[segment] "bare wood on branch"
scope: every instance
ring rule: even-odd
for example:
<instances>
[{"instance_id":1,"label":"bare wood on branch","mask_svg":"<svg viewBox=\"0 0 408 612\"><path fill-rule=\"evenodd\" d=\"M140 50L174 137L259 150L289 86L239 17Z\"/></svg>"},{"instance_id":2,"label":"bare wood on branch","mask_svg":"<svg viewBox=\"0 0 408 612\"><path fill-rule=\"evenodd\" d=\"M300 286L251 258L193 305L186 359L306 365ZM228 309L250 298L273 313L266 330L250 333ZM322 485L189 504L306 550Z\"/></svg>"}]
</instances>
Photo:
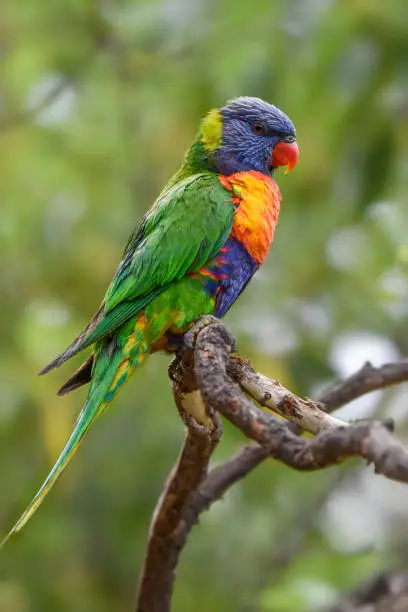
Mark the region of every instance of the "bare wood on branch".
<instances>
[{"instance_id":1,"label":"bare wood on branch","mask_svg":"<svg viewBox=\"0 0 408 612\"><path fill-rule=\"evenodd\" d=\"M324 411L324 405L312 400L300 398L290 392L276 380L272 380L254 370L248 362L235 356L230 358L227 367L227 372L231 379L237 382L243 391L249 395L261 405L269 409L309 432L315 434L325 431L329 431L339 427L348 426L345 422L331 416Z\"/></svg>"}]
</instances>

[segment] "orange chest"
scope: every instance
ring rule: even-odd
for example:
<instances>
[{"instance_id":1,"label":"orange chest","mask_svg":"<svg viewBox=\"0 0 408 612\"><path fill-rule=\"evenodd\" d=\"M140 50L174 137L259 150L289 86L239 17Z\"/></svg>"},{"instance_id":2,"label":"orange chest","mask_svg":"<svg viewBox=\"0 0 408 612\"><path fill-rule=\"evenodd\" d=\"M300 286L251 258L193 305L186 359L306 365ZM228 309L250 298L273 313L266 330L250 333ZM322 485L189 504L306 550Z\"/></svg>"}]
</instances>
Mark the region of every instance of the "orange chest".
<instances>
[{"instance_id":1,"label":"orange chest","mask_svg":"<svg viewBox=\"0 0 408 612\"><path fill-rule=\"evenodd\" d=\"M262 264L272 243L280 209L281 194L275 180L259 172L250 171L248 172L239 172L226 177L221 175L220 180L223 186L232 193L232 200L236 207L231 235L237 239L245 248L249 254L258 264Z\"/></svg>"}]
</instances>

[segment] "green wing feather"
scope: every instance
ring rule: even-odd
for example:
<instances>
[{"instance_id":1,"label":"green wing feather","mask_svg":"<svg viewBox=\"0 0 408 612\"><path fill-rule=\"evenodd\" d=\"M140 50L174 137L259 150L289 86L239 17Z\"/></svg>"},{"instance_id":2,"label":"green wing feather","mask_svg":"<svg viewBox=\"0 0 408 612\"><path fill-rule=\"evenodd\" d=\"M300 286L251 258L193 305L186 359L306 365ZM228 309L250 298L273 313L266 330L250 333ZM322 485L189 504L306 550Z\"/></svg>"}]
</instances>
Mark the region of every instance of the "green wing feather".
<instances>
[{"instance_id":1,"label":"green wing feather","mask_svg":"<svg viewBox=\"0 0 408 612\"><path fill-rule=\"evenodd\" d=\"M190 272L196 271L218 252L228 238L233 222L234 207L230 199L230 193L223 188L215 174L207 172L188 177L162 194L148 213L143 218L138 229L131 236L115 275L107 291L101 307L87 327L64 352L42 370L43 374L57 367L88 346L109 335L166 289L170 283L181 278Z\"/></svg>"},{"instance_id":2,"label":"green wing feather","mask_svg":"<svg viewBox=\"0 0 408 612\"><path fill-rule=\"evenodd\" d=\"M190 177L162 196L142 221L142 226L135 238L130 240L121 263L104 299L105 312L109 312L124 301L137 299L182 277L189 272L197 270L219 251L227 239L232 226L234 208L231 202L227 203L227 192L220 184L216 175L210 173Z\"/></svg>"}]
</instances>

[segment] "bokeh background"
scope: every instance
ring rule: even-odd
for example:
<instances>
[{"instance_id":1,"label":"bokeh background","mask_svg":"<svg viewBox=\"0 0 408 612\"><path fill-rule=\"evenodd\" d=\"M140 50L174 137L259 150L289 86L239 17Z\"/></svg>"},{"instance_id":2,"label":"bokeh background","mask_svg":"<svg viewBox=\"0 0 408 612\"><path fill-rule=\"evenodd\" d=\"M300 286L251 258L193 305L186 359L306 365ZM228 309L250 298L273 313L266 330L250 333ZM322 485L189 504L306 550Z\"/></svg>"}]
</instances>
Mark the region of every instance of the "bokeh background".
<instances>
[{"instance_id":1,"label":"bokeh background","mask_svg":"<svg viewBox=\"0 0 408 612\"><path fill-rule=\"evenodd\" d=\"M230 0L5 0L0 4L0 306L0 529L5 533L36 491L61 449L86 394L83 390L59 399L54 393L82 358L41 379L35 374L83 328L99 303L118 262L129 233L177 167L204 111L237 95L257 95L281 107L296 123L301 157L295 173L277 175L284 199L275 243L267 263L225 320L237 337L241 354L251 359L255 368L302 394L315 396L321 388L359 368L367 358L377 365L408 352L408 126L408 6L405 0L255 0L251 2ZM408 539L408 489L375 476L357 463L322 473L298 474L270 460L231 491L204 516L190 537L179 568L173 609L178 612L291 612L326 609L338 596L378 570L406 562ZM106 416L94 428L67 472L22 534L10 540L0 554L0 612L108 612L132 609L151 513L184 436L167 379L167 357L156 355L137 373ZM404 386L371 395L340 411L344 417L391 416L396 419L399 437L408 440L408 388ZM228 423L214 462L220 463L245 441Z\"/></svg>"}]
</instances>

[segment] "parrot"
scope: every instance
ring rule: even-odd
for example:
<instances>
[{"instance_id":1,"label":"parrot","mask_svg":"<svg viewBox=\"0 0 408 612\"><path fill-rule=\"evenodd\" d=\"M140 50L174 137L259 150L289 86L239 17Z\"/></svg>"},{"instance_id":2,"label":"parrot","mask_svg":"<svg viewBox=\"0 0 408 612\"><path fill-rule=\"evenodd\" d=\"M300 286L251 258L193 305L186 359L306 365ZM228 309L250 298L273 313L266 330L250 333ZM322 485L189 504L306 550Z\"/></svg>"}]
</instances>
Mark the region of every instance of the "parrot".
<instances>
[{"instance_id":1,"label":"parrot","mask_svg":"<svg viewBox=\"0 0 408 612\"><path fill-rule=\"evenodd\" d=\"M57 393L63 395L90 382L88 395L67 442L53 468L32 501L3 541L22 529L40 505L72 458L92 424L107 408L134 371L155 351L177 352L183 345L184 334L203 316L223 317L234 303L265 259L273 239L280 209L281 195L273 174L278 167L286 167L286 173L295 167L299 154L295 128L290 118L274 105L256 97L238 97L208 112L201 121L196 135L179 169L170 180L129 238L122 257L100 307L87 326L69 346L39 373L44 375L88 347L93 347L91 355Z\"/></svg>"}]
</instances>

